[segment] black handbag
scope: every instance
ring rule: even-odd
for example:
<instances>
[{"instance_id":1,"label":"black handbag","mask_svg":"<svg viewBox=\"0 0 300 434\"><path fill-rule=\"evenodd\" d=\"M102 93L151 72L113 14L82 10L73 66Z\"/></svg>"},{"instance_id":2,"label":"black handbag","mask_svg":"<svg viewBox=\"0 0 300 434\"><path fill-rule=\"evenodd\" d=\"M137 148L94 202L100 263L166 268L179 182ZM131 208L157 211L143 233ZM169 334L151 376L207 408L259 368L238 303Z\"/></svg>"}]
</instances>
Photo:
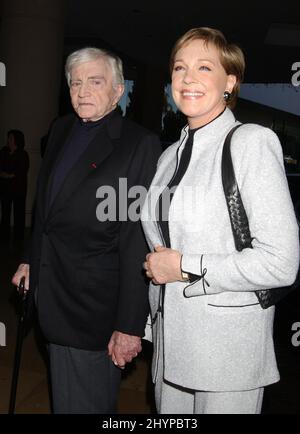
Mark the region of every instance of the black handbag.
<instances>
[{"instance_id":1,"label":"black handbag","mask_svg":"<svg viewBox=\"0 0 300 434\"><path fill-rule=\"evenodd\" d=\"M231 141L232 136L236 129L241 126L241 124L232 128L225 140L223 148L221 168L222 180L224 192L230 218L233 235L236 249L240 251L246 248L252 248L252 240L248 220L243 204L236 179L230 151ZM256 290L255 293L262 308L265 309L275 304L300 285L299 269L298 271L297 277L293 285L279 288Z\"/></svg>"}]
</instances>

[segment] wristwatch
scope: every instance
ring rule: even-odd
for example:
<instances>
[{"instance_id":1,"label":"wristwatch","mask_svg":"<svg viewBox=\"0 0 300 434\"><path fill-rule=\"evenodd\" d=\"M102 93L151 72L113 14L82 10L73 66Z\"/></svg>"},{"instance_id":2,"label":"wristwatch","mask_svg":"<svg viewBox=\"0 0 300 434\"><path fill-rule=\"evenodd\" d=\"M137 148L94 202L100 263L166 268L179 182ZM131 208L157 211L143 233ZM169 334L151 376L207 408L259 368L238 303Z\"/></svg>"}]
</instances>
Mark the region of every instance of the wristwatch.
<instances>
[{"instance_id":1,"label":"wristwatch","mask_svg":"<svg viewBox=\"0 0 300 434\"><path fill-rule=\"evenodd\" d=\"M181 270L181 273L183 281L189 281L190 279L190 278L189 274Z\"/></svg>"}]
</instances>

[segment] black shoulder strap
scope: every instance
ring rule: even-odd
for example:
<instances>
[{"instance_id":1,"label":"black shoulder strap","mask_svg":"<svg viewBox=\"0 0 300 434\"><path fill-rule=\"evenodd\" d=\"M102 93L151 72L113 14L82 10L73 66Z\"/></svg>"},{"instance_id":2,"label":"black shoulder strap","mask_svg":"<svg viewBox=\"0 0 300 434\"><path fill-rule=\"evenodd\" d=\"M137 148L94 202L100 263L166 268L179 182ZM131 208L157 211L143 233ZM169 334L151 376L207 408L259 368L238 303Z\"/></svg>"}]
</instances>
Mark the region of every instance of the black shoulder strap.
<instances>
[{"instance_id":1,"label":"black shoulder strap","mask_svg":"<svg viewBox=\"0 0 300 434\"><path fill-rule=\"evenodd\" d=\"M238 125L230 131L225 140L223 148L221 170L223 187L229 214L235 245L237 250L240 251L248 247L252 248L252 240L250 232L248 220L243 204L236 179L230 151L231 139L234 131L242 125ZM290 286L282 288L264 289L254 291L262 308L265 309L275 304L279 301L294 289L299 287L300 283L300 273L298 269L298 274L294 284Z\"/></svg>"},{"instance_id":2,"label":"black shoulder strap","mask_svg":"<svg viewBox=\"0 0 300 434\"><path fill-rule=\"evenodd\" d=\"M221 170L223 187L227 205L231 223L236 249L240 251L248 247L252 247L251 242L252 240L249 227L248 220L243 204L236 179L230 149L232 137L237 128L238 128L242 125L240 124L232 128L225 139L223 148L222 157Z\"/></svg>"},{"instance_id":3,"label":"black shoulder strap","mask_svg":"<svg viewBox=\"0 0 300 434\"><path fill-rule=\"evenodd\" d=\"M225 139L223 147L222 158L222 179L225 196L227 196L227 192L230 195L232 191L238 188L231 156L231 140L234 133L242 124L240 124L235 126L230 130Z\"/></svg>"}]
</instances>

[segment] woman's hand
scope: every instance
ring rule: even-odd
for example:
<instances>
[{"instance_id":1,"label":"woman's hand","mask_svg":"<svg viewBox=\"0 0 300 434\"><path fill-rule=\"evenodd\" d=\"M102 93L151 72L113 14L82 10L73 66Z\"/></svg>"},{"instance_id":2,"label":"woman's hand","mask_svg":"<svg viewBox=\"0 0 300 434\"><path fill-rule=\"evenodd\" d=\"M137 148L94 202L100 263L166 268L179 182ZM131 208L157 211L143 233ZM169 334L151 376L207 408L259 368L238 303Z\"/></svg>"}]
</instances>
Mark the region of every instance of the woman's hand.
<instances>
[{"instance_id":1,"label":"woman's hand","mask_svg":"<svg viewBox=\"0 0 300 434\"><path fill-rule=\"evenodd\" d=\"M179 251L161 246L155 246L155 250L153 253L149 253L146 257L146 261L144 262L143 266L146 271L146 276L152 280L154 284L162 284L169 283L177 281L182 281L181 266L181 254Z\"/></svg>"}]
</instances>

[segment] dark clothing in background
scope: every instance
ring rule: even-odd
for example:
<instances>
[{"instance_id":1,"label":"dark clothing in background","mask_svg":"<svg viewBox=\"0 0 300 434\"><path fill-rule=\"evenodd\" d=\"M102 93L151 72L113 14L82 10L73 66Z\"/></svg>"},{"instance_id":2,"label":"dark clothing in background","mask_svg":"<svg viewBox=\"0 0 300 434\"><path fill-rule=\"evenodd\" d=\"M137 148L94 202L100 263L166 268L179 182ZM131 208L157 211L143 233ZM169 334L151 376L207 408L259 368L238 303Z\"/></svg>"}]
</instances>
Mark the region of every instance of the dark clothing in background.
<instances>
[{"instance_id":1,"label":"dark clothing in background","mask_svg":"<svg viewBox=\"0 0 300 434\"><path fill-rule=\"evenodd\" d=\"M0 171L14 176L11 178L0 177L1 213L1 232L2 238L9 238L10 234L10 228L11 212L13 207L13 221L14 237L17 239L23 239L25 226L25 208L27 188L27 175L29 168L29 158L27 153L25 150L19 149L11 153L8 147L4 147L0 152Z\"/></svg>"}]
</instances>

